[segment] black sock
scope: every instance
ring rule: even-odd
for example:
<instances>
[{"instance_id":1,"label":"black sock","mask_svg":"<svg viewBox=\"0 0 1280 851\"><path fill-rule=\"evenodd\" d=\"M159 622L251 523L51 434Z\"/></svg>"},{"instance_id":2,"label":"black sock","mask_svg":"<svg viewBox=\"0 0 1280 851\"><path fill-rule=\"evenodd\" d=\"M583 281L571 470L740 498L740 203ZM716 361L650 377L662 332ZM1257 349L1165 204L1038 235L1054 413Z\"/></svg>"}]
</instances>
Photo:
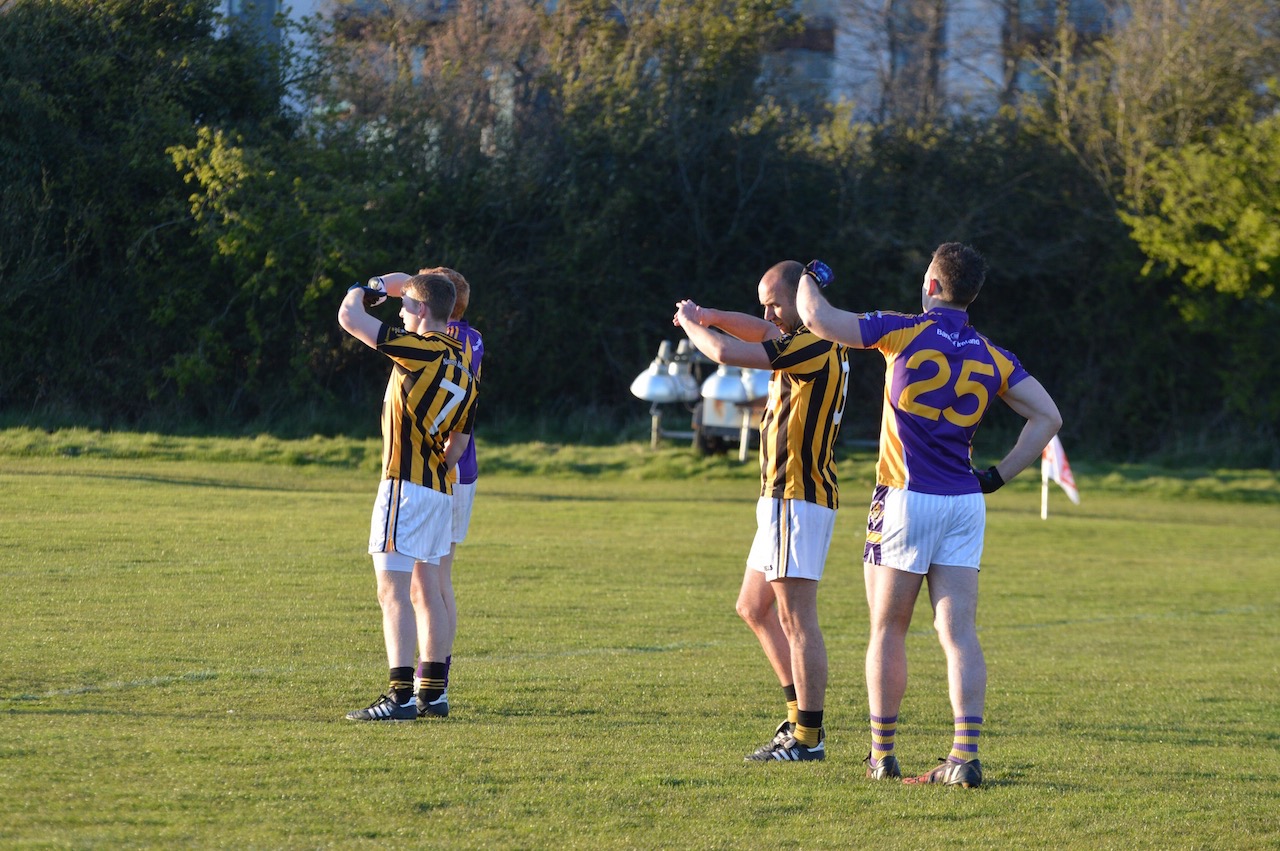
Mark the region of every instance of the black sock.
<instances>
[{"instance_id":1,"label":"black sock","mask_svg":"<svg viewBox=\"0 0 1280 851\"><path fill-rule=\"evenodd\" d=\"M400 704L405 702L413 695L413 678L414 670L412 666L406 667L395 667L390 669L389 684L389 691Z\"/></svg>"},{"instance_id":2,"label":"black sock","mask_svg":"<svg viewBox=\"0 0 1280 851\"><path fill-rule=\"evenodd\" d=\"M420 666L420 674L419 695L428 701L436 700L442 694L446 686L445 679L448 665L444 662L427 662Z\"/></svg>"}]
</instances>

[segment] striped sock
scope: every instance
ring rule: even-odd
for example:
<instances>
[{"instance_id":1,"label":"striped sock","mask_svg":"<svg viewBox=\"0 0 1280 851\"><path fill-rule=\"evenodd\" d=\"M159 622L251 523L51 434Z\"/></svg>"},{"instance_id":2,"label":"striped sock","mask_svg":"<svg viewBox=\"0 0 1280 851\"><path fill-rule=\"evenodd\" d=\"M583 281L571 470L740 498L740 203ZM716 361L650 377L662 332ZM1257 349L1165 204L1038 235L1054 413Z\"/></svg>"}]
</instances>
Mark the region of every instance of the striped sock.
<instances>
[{"instance_id":1,"label":"striped sock","mask_svg":"<svg viewBox=\"0 0 1280 851\"><path fill-rule=\"evenodd\" d=\"M413 695L413 667L391 667L389 677L389 693L393 694L398 702L402 704Z\"/></svg>"},{"instance_id":2,"label":"striped sock","mask_svg":"<svg viewBox=\"0 0 1280 851\"><path fill-rule=\"evenodd\" d=\"M787 708L787 721L793 725L796 723L798 715L798 702L796 690L794 684L783 687L784 695Z\"/></svg>"},{"instance_id":3,"label":"striped sock","mask_svg":"<svg viewBox=\"0 0 1280 851\"><path fill-rule=\"evenodd\" d=\"M978 741L983 721L982 716L959 716L954 718L954 737L952 749L947 760L954 763L960 763L975 759L978 754Z\"/></svg>"},{"instance_id":4,"label":"striped sock","mask_svg":"<svg viewBox=\"0 0 1280 851\"><path fill-rule=\"evenodd\" d=\"M418 665L419 688L418 695L429 701L437 699L443 692L445 688L446 664L442 662L423 662Z\"/></svg>"},{"instance_id":5,"label":"striped sock","mask_svg":"<svg viewBox=\"0 0 1280 851\"><path fill-rule=\"evenodd\" d=\"M892 756L895 745L896 727L898 719L897 715L885 717L878 716L871 714L870 719L871 737L872 741L871 750L872 764L876 765L887 756Z\"/></svg>"},{"instance_id":6,"label":"striped sock","mask_svg":"<svg viewBox=\"0 0 1280 851\"><path fill-rule=\"evenodd\" d=\"M802 710L798 712L798 717L793 735L798 742L810 748L818 746L822 742L821 733L823 718L823 710L807 711Z\"/></svg>"}]
</instances>

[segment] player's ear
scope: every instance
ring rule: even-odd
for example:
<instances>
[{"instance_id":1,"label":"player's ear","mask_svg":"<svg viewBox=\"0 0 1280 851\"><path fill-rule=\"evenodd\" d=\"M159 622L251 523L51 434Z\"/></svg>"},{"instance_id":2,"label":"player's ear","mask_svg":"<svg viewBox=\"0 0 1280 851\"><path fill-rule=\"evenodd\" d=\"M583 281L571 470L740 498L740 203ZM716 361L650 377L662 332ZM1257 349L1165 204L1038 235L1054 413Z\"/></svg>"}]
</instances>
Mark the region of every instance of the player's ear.
<instances>
[{"instance_id":1,"label":"player's ear","mask_svg":"<svg viewBox=\"0 0 1280 851\"><path fill-rule=\"evenodd\" d=\"M928 285L927 294L931 297L936 297L940 292L941 288L940 284L936 278L930 277L928 280Z\"/></svg>"}]
</instances>

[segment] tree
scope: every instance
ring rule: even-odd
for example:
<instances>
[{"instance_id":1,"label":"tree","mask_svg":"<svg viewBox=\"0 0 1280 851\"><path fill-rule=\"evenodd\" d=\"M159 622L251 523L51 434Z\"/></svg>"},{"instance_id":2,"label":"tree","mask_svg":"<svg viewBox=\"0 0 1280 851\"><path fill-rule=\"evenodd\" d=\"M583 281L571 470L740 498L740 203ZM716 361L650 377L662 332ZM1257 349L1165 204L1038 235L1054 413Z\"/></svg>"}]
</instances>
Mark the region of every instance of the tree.
<instances>
[{"instance_id":1,"label":"tree","mask_svg":"<svg viewBox=\"0 0 1280 851\"><path fill-rule=\"evenodd\" d=\"M1158 264L1180 275L1192 290L1211 290L1255 303L1273 300L1280 280L1280 114L1255 122L1245 121L1225 128L1207 142L1191 144L1162 155L1152 167L1147 191L1138 205L1142 211L1122 214L1135 239L1150 259L1148 272Z\"/></svg>"},{"instance_id":2,"label":"tree","mask_svg":"<svg viewBox=\"0 0 1280 851\"><path fill-rule=\"evenodd\" d=\"M1114 8L1110 32L1083 50L1066 15L1059 13L1055 37L1048 50L1032 57L1047 86L1046 99L1034 93L1022 105L1033 122L1048 127L1060 144L1073 153L1117 200L1118 207L1146 191L1150 169L1163 153L1206 140L1219 128L1234 121L1238 104L1247 103L1254 110L1268 110L1272 101L1262 84L1280 72L1280 8L1271 0L1127 0Z\"/></svg>"},{"instance_id":3,"label":"tree","mask_svg":"<svg viewBox=\"0 0 1280 851\"><path fill-rule=\"evenodd\" d=\"M1229 339L1211 368L1220 378L1231 409L1249 423L1280 425L1280 397L1273 393L1259 395L1252 389L1266 386L1274 374L1272 338L1280 313L1277 285L1280 281L1280 114L1224 128L1209 142L1192 144L1160 156L1154 166L1138 211L1121 214L1148 259L1144 274L1172 275L1186 285L1173 296L1189 326L1204 331L1217 330Z\"/></svg>"},{"instance_id":4,"label":"tree","mask_svg":"<svg viewBox=\"0 0 1280 851\"><path fill-rule=\"evenodd\" d=\"M184 286L199 292L201 263L182 226L182 181L164 153L168 147L194 138L199 124L280 122L280 84L269 57L232 36L217 38L211 3L167 0L19 0L0 14L0 303L4 326L0 335L0 406L81 408L87 402L99 413L137 416L163 403L167 384L161 373L170 346L186 327L157 332L151 310L155 293Z\"/></svg>"}]
</instances>

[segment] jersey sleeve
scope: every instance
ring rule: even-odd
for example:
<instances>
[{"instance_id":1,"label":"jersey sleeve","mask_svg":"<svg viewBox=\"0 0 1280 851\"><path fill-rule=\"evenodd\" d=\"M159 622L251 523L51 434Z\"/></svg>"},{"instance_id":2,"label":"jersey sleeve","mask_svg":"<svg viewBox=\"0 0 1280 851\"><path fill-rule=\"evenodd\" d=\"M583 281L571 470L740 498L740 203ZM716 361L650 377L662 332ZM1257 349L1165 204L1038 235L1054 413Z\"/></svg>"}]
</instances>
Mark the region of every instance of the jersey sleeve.
<instances>
[{"instance_id":1,"label":"jersey sleeve","mask_svg":"<svg viewBox=\"0 0 1280 851\"><path fill-rule=\"evenodd\" d=\"M889 311L876 311L858 315L857 319L863 347L884 352L891 351L900 351L915 334L918 323L916 316Z\"/></svg>"},{"instance_id":2,"label":"jersey sleeve","mask_svg":"<svg viewBox=\"0 0 1280 851\"><path fill-rule=\"evenodd\" d=\"M418 372L443 356L448 348L437 339L420 336L401 328L388 325L384 323L379 332L377 350L390 358L396 363L410 372Z\"/></svg>"},{"instance_id":3,"label":"jersey sleeve","mask_svg":"<svg viewBox=\"0 0 1280 851\"><path fill-rule=\"evenodd\" d=\"M998 372L1002 379L1001 386L997 392L1001 397L1009 389L1029 377L1028 373L1014 354L986 340L987 346L996 365Z\"/></svg>"},{"instance_id":4,"label":"jersey sleeve","mask_svg":"<svg viewBox=\"0 0 1280 851\"><path fill-rule=\"evenodd\" d=\"M827 357L835 343L820 338L807 329L801 328L794 332L762 343L772 368L799 376L815 374L826 369Z\"/></svg>"}]
</instances>

